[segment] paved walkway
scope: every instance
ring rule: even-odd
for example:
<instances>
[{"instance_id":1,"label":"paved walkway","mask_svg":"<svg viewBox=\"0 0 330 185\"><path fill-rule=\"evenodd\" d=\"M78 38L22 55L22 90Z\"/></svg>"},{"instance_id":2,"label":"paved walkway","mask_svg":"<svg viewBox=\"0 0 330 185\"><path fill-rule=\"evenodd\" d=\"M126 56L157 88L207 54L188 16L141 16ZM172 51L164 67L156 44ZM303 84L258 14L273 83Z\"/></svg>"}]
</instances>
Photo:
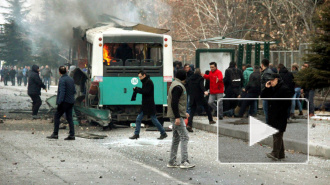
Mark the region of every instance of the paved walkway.
<instances>
[{"instance_id":1,"label":"paved walkway","mask_svg":"<svg viewBox=\"0 0 330 185\"><path fill-rule=\"evenodd\" d=\"M308 149L307 144L307 134L309 137L309 154L312 155L330 158L330 125L329 121L318 121L311 119L309 120L309 124L307 123L307 119L296 119L293 123L289 123L286 131L284 135L284 140L286 148L292 150L307 153ZM224 120L220 120L219 125L219 134L224 135L245 140L249 140L249 130L248 119L232 118L225 118ZM217 133L217 124L212 125L208 124L208 120L204 117L194 117L193 127L199 129L215 133ZM273 138L269 137L259 143L272 146L272 139ZM264 121L262 117L258 118L262 121Z\"/></svg>"}]
</instances>

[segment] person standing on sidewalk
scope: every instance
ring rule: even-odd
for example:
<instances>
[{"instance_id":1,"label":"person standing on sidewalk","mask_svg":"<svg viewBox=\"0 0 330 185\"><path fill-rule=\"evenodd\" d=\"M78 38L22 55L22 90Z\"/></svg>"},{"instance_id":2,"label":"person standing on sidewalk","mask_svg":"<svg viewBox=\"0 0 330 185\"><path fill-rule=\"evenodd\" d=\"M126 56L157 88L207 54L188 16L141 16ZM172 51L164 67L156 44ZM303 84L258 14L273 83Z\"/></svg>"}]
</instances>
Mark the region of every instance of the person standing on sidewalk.
<instances>
[{"instance_id":1,"label":"person standing on sidewalk","mask_svg":"<svg viewBox=\"0 0 330 185\"><path fill-rule=\"evenodd\" d=\"M48 139L58 139L58 136L60 121L61 116L65 113L66 114L66 118L69 124L70 131L69 132L69 136L63 140L75 140L75 136L73 120L72 114L74 102L75 102L75 98L74 96L76 92L75 88L74 81L72 78L67 75L67 71L65 67L60 65L59 69L59 73L61 77L59 81L57 98L56 103L58 105L57 110L54 116L54 130L51 136L47 136Z\"/></svg>"},{"instance_id":2,"label":"person standing on sidewalk","mask_svg":"<svg viewBox=\"0 0 330 185\"><path fill-rule=\"evenodd\" d=\"M48 65L47 64L43 70L43 76L44 82L46 86L48 89L49 91L50 87L50 81L52 74L52 73Z\"/></svg>"},{"instance_id":3,"label":"person standing on sidewalk","mask_svg":"<svg viewBox=\"0 0 330 185\"><path fill-rule=\"evenodd\" d=\"M269 66L270 63L268 59L263 59L261 63L261 92L265 87L266 82L268 82L270 77L274 72ZM263 106L264 114L266 119L266 123L268 123L268 102L267 100L263 100Z\"/></svg>"},{"instance_id":4,"label":"person standing on sidewalk","mask_svg":"<svg viewBox=\"0 0 330 185\"><path fill-rule=\"evenodd\" d=\"M187 152L189 138L184 119L190 116L186 113L187 99L187 94L186 89L184 85L184 81L186 80L186 72L183 70L178 70L175 79L172 83L169 89L168 98L168 109L167 116L169 117L172 124L172 129L173 135L171 148L170 159L167 165L168 168L192 168L196 166L189 163L188 156L188 150ZM177 164L176 160L179 143L181 147L181 164Z\"/></svg>"},{"instance_id":5,"label":"person standing on sidewalk","mask_svg":"<svg viewBox=\"0 0 330 185\"><path fill-rule=\"evenodd\" d=\"M271 153L266 153L267 157L271 158L276 161L285 158L283 138L283 134L286 130L287 124L287 111L291 104L291 100L268 100L268 124L279 131L273 135L273 149ZM284 83L281 79L279 74L275 73L268 77L269 81L265 83L265 87L261 93L261 98L291 98L291 91Z\"/></svg>"},{"instance_id":6,"label":"person standing on sidewalk","mask_svg":"<svg viewBox=\"0 0 330 185\"><path fill-rule=\"evenodd\" d=\"M16 81L15 77L16 73L16 70L12 67L9 73L12 85L13 86L15 86L15 81Z\"/></svg>"},{"instance_id":7,"label":"person standing on sidewalk","mask_svg":"<svg viewBox=\"0 0 330 185\"><path fill-rule=\"evenodd\" d=\"M220 100L219 99L223 98L224 89L223 76L221 71L217 69L217 63L215 62L211 62L210 64L210 68L211 70L209 74L210 75L204 74L201 75L207 80L210 80L210 93L208 103L209 105L213 110L215 114L217 111L217 105L214 101L216 100L220 102L219 103L218 110L218 115L217 115L219 119L223 119L223 101L219 101Z\"/></svg>"},{"instance_id":8,"label":"person standing on sidewalk","mask_svg":"<svg viewBox=\"0 0 330 185\"><path fill-rule=\"evenodd\" d=\"M7 84L9 79L9 71L7 67L5 66L2 72L3 72L4 80L4 86L5 86L9 85Z\"/></svg>"},{"instance_id":9,"label":"person standing on sidewalk","mask_svg":"<svg viewBox=\"0 0 330 185\"><path fill-rule=\"evenodd\" d=\"M297 103L299 111L299 115L303 115L302 106L300 100L293 99L292 101L291 108L291 113L290 115L292 119L295 118L295 113L294 115L295 111L296 103ZM295 90L294 88L295 94L294 93L293 98L300 98L301 90L301 86L300 88L296 82L295 85ZM292 65L292 73L294 77L298 72L299 68L299 65L296 63L295 63L293 64Z\"/></svg>"},{"instance_id":10,"label":"person standing on sidewalk","mask_svg":"<svg viewBox=\"0 0 330 185\"><path fill-rule=\"evenodd\" d=\"M157 127L161 134L159 138L156 138L161 140L167 137L165 130L158 120L156 114L156 108L154 100L154 85L149 75L147 75L145 71L141 71L137 74L142 83L142 88L136 87L133 88L133 91L136 93L142 94L142 106L140 112L137 117L136 120L136 126L135 131L133 136L129 137L129 139L138 139L139 137L140 130L141 126L141 122L143 118L144 115L147 115L151 117L151 120L153 124Z\"/></svg>"},{"instance_id":11,"label":"person standing on sidewalk","mask_svg":"<svg viewBox=\"0 0 330 185\"><path fill-rule=\"evenodd\" d=\"M207 103L204 97L204 95L208 96L208 91L205 89L204 84L204 80L202 76L201 77L201 72L199 68L196 68L195 72L186 83L191 92L190 97L191 114L187 113L189 114L187 129L189 132L193 132L192 126L193 118L196 112L197 107L202 105L204 109L207 114L209 122L209 124L214 124L216 123L213 119L211 112Z\"/></svg>"},{"instance_id":12,"label":"person standing on sidewalk","mask_svg":"<svg viewBox=\"0 0 330 185\"><path fill-rule=\"evenodd\" d=\"M32 111L32 115L33 119L36 119L41 118L37 116L39 109L42 103L40 96L41 94L41 88L45 89L46 93L47 91L47 90L45 86L42 82L39 76L39 68L37 65L33 65L29 75L28 90L28 94L31 98L33 102Z\"/></svg>"},{"instance_id":13,"label":"person standing on sidewalk","mask_svg":"<svg viewBox=\"0 0 330 185\"><path fill-rule=\"evenodd\" d=\"M22 82L23 74L23 68L21 67L18 68L17 77L17 82L18 86L21 86Z\"/></svg>"},{"instance_id":14,"label":"person standing on sidewalk","mask_svg":"<svg viewBox=\"0 0 330 185\"><path fill-rule=\"evenodd\" d=\"M23 67L23 78L24 86L28 85L27 84L28 73L28 69L26 65L24 69Z\"/></svg>"},{"instance_id":15,"label":"person standing on sidewalk","mask_svg":"<svg viewBox=\"0 0 330 185\"><path fill-rule=\"evenodd\" d=\"M187 91L187 110L186 110L189 115L191 111L190 100L190 94L191 94L190 90L187 85L187 82L188 80L194 73L191 68L189 64L185 64L184 66L184 70L185 70L187 75L186 82L185 86Z\"/></svg>"}]
</instances>

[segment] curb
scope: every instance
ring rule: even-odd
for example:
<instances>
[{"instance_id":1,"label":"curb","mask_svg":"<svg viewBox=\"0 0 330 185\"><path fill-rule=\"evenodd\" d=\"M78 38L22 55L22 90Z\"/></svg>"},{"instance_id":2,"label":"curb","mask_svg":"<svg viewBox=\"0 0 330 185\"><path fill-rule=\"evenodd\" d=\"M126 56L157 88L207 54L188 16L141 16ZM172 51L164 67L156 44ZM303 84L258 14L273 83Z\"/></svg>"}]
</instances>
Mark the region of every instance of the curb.
<instances>
[{"instance_id":1,"label":"curb","mask_svg":"<svg viewBox=\"0 0 330 185\"><path fill-rule=\"evenodd\" d=\"M330 159L330 147L322 145L318 145L313 143L309 143L309 155L314 156L323 157L327 159ZM249 139L249 133L244 131L233 129L231 129L219 126L219 134L231 137L248 141ZM284 141L285 148L288 149L300 152L306 154L308 153L307 149L307 145L306 143L290 139L283 139ZM217 134L217 126L215 125L204 124L194 120L193 124L193 128L206 131ZM273 142L272 137L268 137L260 142L259 143L266 145L272 146Z\"/></svg>"}]
</instances>

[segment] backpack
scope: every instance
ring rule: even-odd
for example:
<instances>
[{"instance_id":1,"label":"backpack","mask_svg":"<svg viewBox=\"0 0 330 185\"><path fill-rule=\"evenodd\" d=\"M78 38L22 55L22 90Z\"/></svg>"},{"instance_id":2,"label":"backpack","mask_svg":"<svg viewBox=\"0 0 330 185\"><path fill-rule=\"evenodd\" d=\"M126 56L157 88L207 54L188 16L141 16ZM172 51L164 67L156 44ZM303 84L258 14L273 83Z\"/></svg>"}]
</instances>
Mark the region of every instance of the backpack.
<instances>
[{"instance_id":1,"label":"backpack","mask_svg":"<svg viewBox=\"0 0 330 185\"><path fill-rule=\"evenodd\" d=\"M238 72L239 72L237 69L233 70L235 69L230 69L229 68L230 72L231 86L234 87L240 87L241 85L241 77Z\"/></svg>"}]
</instances>

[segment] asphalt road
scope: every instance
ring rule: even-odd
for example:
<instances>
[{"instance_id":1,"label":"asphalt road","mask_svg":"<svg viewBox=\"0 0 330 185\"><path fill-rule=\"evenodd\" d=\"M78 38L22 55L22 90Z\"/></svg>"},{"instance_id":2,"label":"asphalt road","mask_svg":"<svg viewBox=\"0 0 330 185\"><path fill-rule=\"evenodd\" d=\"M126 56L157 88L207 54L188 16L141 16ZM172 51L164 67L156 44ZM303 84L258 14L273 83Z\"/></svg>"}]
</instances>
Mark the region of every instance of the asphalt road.
<instances>
[{"instance_id":1,"label":"asphalt road","mask_svg":"<svg viewBox=\"0 0 330 185\"><path fill-rule=\"evenodd\" d=\"M101 127L91 126L76 126L76 134L91 133L107 135L106 139L88 139L76 137L75 141L63 141L69 130L61 130L59 140L49 140L45 137L51 134L53 127L51 120L52 115L42 115L43 120L31 120L30 113L22 113L8 114L8 109L30 110L31 106L29 99L23 92L12 91L0 88L0 116L6 115L10 119L5 119L4 123L0 123L0 184L57 184L182 184L328 184L330 167L329 160L310 156L308 164L223 164L218 161L218 139L216 134L206 132L198 130L189 134L190 140L188 148L190 162L196 164L195 168L186 170L180 169L171 169L166 167L169 156L172 133L168 133L169 137L161 141L157 140L159 132L148 132L142 129L139 140L130 140L127 138L133 134L134 128L124 128L107 131L100 131ZM248 158L255 159L270 160L262 154L271 150L269 147L255 145L252 150L242 150ZM222 136L220 146L239 148L246 147L247 143L243 141ZM288 152L288 160L297 158L302 159L307 157L302 154ZM224 159L230 161L235 154L229 152L223 154ZM180 160L180 153L177 159Z\"/></svg>"},{"instance_id":2,"label":"asphalt road","mask_svg":"<svg viewBox=\"0 0 330 185\"><path fill-rule=\"evenodd\" d=\"M76 127L77 133L93 133L107 135L106 139L92 139L78 138L74 141L63 141L67 134L68 130L61 130L59 140L49 140L44 137L51 134L52 124L49 120L40 120L36 121L27 119L20 120L5 120L5 124L0 124L0 184L326 184L330 181L329 174L330 167L329 161L321 158L311 157L308 164L221 164L217 159L217 135L197 130L190 135L189 150L189 158L192 163L197 164L195 168L187 170L177 169L170 169L166 167L169 156L171 136L162 141L156 140L160 133L141 130L140 140L131 140L127 138L133 134L133 128L124 128L107 131L100 131L100 127ZM225 138L224 145L239 145L243 141L229 138ZM265 151L264 147L260 145L260 150ZM247 151L246 155L254 155ZM304 154L294 154L299 156Z\"/></svg>"}]
</instances>

